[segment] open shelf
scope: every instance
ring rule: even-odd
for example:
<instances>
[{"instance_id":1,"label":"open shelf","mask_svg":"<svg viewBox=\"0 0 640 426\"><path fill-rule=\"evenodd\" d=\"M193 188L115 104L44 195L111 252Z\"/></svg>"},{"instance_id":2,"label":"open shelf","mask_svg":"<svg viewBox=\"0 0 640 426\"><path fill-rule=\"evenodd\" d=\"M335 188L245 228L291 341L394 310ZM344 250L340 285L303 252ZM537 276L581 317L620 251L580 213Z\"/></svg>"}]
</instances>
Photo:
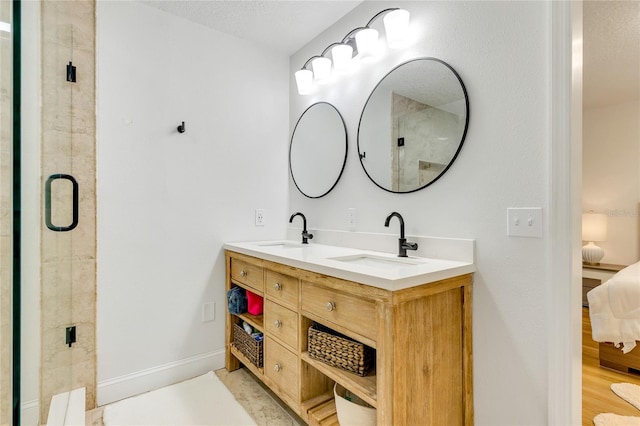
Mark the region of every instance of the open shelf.
<instances>
[{"instance_id":1,"label":"open shelf","mask_svg":"<svg viewBox=\"0 0 640 426\"><path fill-rule=\"evenodd\" d=\"M322 395L324 398L316 404L306 409L307 416L310 424L314 425L329 426L339 426L336 407L332 392ZM303 409L305 408L303 402Z\"/></svg>"},{"instance_id":2,"label":"open shelf","mask_svg":"<svg viewBox=\"0 0 640 426\"><path fill-rule=\"evenodd\" d=\"M314 359L309 356L308 352L302 352L302 360L304 361L328 377L351 391L373 407L377 407L377 377L374 370L370 372L367 376L362 377L328 365L320 361Z\"/></svg>"},{"instance_id":3,"label":"open shelf","mask_svg":"<svg viewBox=\"0 0 640 426\"><path fill-rule=\"evenodd\" d=\"M259 330L260 332L264 333L264 324L263 315L258 315L258 316L247 313L242 313L244 314L236 314L235 316L245 321L255 328Z\"/></svg>"},{"instance_id":4,"label":"open shelf","mask_svg":"<svg viewBox=\"0 0 640 426\"><path fill-rule=\"evenodd\" d=\"M243 283L237 281L233 279L231 279L231 283L244 289L262 297L264 297L264 292L251 287Z\"/></svg>"},{"instance_id":5,"label":"open shelf","mask_svg":"<svg viewBox=\"0 0 640 426\"><path fill-rule=\"evenodd\" d=\"M264 368L258 367L251 362L246 356L232 344L229 346L231 354L239 360L248 369L253 373L261 377L264 373Z\"/></svg>"}]
</instances>

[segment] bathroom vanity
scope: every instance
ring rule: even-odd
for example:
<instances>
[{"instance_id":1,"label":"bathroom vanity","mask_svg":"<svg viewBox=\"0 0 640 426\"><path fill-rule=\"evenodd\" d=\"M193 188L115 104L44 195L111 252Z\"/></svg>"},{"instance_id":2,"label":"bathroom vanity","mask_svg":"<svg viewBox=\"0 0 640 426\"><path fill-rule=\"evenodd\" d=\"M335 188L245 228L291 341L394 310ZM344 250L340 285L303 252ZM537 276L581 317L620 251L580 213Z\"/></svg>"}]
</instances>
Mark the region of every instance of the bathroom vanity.
<instances>
[{"instance_id":1,"label":"bathroom vanity","mask_svg":"<svg viewBox=\"0 0 640 426\"><path fill-rule=\"evenodd\" d=\"M230 372L244 365L308 424L338 424L335 409L333 386L337 382L376 409L377 425L473 425L471 292L473 263L414 258L400 259L394 255L344 248L314 245L304 247L291 242L226 244L226 290L238 286L264 297L264 314L259 316L226 314L226 367ZM315 322L374 349L375 367L363 377L334 367L310 357L308 351L308 328ZM255 366L234 344L234 325L245 321L264 334L264 367Z\"/></svg>"}]
</instances>

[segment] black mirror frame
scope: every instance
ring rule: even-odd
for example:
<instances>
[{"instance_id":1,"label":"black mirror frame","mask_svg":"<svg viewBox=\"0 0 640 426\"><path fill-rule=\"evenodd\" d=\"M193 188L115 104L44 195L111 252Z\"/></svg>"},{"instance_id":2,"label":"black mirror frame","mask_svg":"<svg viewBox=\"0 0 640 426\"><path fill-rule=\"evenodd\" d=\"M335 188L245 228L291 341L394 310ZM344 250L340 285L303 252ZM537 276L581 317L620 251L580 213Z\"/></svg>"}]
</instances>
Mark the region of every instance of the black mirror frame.
<instances>
[{"instance_id":1,"label":"black mirror frame","mask_svg":"<svg viewBox=\"0 0 640 426\"><path fill-rule=\"evenodd\" d=\"M348 135L346 125L343 117L339 110L335 106L328 102L320 101L322 102L317 102L309 106L300 116L297 121L291 136L289 150L289 167L290 175L296 187L301 194L308 198L315 199L325 196L333 190L339 181L344 171L348 155ZM297 127L304 116L311 108L320 104L326 104L333 108L336 112L342 123L345 136L345 153L340 173L331 187L323 194L316 196L312 196L305 193L298 184L293 174L291 163L291 156L293 141Z\"/></svg>"},{"instance_id":2,"label":"black mirror frame","mask_svg":"<svg viewBox=\"0 0 640 426\"><path fill-rule=\"evenodd\" d=\"M376 85L372 90L363 107L358 124L357 141L357 147L358 155L362 168L367 176L375 185L384 190L396 194L403 194L415 192L423 189L429 186L441 178L449 169L456 159L464 143L468 129L470 112L469 104L469 100L466 88L461 78L454 68L444 61L440 59L432 57L422 57L409 60L398 65L389 71ZM380 84L391 74L399 68L410 63L425 60L431 60L442 64L448 68L458 80L463 92L465 100L466 114L464 130L458 147L454 155L442 172L427 184L409 191L394 191L384 187L377 183L368 172L363 162L366 154L363 154L360 149L360 130L363 116L369 101Z\"/></svg>"}]
</instances>

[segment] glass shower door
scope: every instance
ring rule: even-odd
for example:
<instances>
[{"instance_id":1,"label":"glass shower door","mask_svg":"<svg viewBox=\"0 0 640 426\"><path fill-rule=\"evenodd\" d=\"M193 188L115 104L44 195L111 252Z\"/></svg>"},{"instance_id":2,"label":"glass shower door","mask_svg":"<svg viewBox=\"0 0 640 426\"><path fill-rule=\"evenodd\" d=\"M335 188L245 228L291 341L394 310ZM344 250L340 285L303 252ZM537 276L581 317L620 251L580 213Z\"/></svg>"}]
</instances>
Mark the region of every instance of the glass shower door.
<instances>
[{"instance_id":1,"label":"glass shower door","mask_svg":"<svg viewBox=\"0 0 640 426\"><path fill-rule=\"evenodd\" d=\"M86 409L93 408L95 404L95 137L95 1L62 2L50 0L23 2L0 0L0 68L1 98L0 152L2 161L0 179L0 424L38 425L46 423L53 395L81 388L86 388ZM20 38L20 49L12 56L11 43ZM13 18L22 31L3 25ZM10 114L13 103L20 106L19 113ZM12 290L12 281L17 277L20 285ZM12 138L18 141L17 149L12 149ZM12 134L12 121L20 124ZM17 62L20 72L10 72ZM19 349L19 356L12 356L12 349ZM13 231L19 237L14 244L12 236ZM12 200L19 201L13 209Z\"/></svg>"},{"instance_id":2,"label":"glass shower door","mask_svg":"<svg viewBox=\"0 0 640 426\"><path fill-rule=\"evenodd\" d=\"M12 271L13 267L12 220L13 213L12 202L13 171L12 162L13 158L12 153L12 62L12 4L8 1L0 1L0 424L11 424L13 420L13 335L12 331L13 301L13 276Z\"/></svg>"},{"instance_id":3,"label":"glass shower door","mask_svg":"<svg viewBox=\"0 0 640 426\"><path fill-rule=\"evenodd\" d=\"M40 421L45 423L52 397L57 394L83 388L86 392L85 410L95 407L96 371L95 333L96 276L95 204L95 1L62 2L58 1L42 1L40 5L41 56L40 81L42 106L40 112L41 134L40 171L41 215L39 226L41 242L40 269Z\"/></svg>"}]
</instances>

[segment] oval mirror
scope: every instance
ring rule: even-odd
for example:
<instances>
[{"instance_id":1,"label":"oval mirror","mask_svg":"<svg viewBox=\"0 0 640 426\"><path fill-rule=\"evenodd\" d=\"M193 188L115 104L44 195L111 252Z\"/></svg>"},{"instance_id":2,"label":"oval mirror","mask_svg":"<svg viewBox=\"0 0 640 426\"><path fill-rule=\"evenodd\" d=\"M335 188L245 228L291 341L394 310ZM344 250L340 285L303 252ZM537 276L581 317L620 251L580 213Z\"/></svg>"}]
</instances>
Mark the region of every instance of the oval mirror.
<instances>
[{"instance_id":1,"label":"oval mirror","mask_svg":"<svg viewBox=\"0 0 640 426\"><path fill-rule=\"evenodd\" d=\"M453 68L441 60L433 58L420 58L401 64L388 73L375 87L363 108L358 129L358 150L360 161L368 177L379 187L389 192L404 193L416 191L433 183L447 171L459 153L466 135L469 118L469 106L467 94L464 84Z\"/></svg>"},{"instance_id":2,"label":"oval mirror","mask_svg":"<svg viewBox=\"0 0 640 426\"><path fill-rule=\"evenodd\" d=\"M318 198L327 194L335 187L343 172L347 156L347 136L345 123L339 111L331 104L324 102L319 102L312 105L303 112L294 129L291 139L289 154L289 165L292 178L298 190L304 195L310 198Z\"/></svg>"}]
</instances>

